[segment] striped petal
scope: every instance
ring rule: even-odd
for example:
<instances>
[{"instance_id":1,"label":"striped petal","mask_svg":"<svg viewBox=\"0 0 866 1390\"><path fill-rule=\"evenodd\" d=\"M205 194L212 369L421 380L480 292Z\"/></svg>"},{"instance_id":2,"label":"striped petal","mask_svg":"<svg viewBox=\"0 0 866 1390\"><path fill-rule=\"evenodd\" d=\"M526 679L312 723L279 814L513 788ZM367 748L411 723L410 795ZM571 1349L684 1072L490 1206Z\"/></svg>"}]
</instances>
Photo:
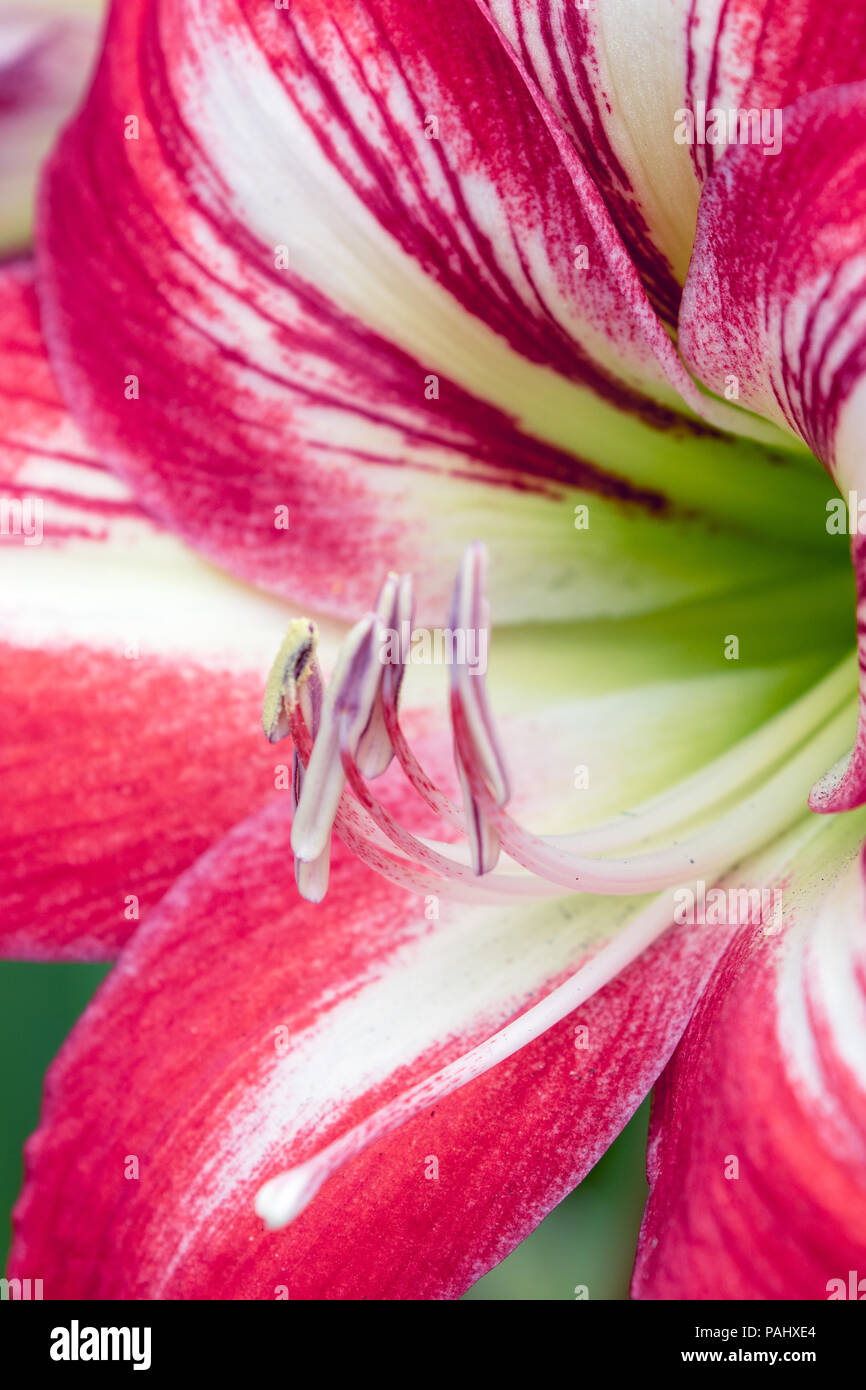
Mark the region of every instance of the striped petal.
<instances>
[{"instance_id":1,"label":"striped petal","mask_svg":"<svg viewBox=\"0 0 866 1390\"><path fill-rule=\"evenodd\" d=\"M96 54L102 0L5 0L0 9L0 255L25 246L30 237L36 181L39 167L52 144L59 128L82 93Z\"/></svg>"},{"instance_id":2,"label":"striped petal","mask_svg":"<svg viewBox=\"0 0 866 1390\"><path fill-rule=\"evenodd\" d=\"M866 73L866 18L859 0L845 0L830 11L822 0L643 0L638 6L631 0L489 0L492 14L547 99L603 195L618 230L660 314L673 325L690 258L701 188L729 142L730 112L747 114L748 138L773 146L781 132L781 119L773 114L805 93L860 78Z\"/></svg>"},{"instance_id":3,"label":"striped petal","mask_svg":"<svg viewBox=\"0 0 866 1390\"><path fill-rule=\"evenodd\" d=\"M628 1117L671 1051L727 935L669 928L674 902L657 897L550 894L539 900L464 903L436 890L406 893L365 872L337 848L325 903L311 909L293 893L287 807L275 804L243 824L184 876L138 933L65 1050L49 1084L43 1127L31 1146L12 1269L43 1267L47 1297L453 1297L509 1251L586 1171ZM813 728L829 721L849 688L843 670L792 702L827 657L818 648L805 663L798 635L778 622L777 602L752 611L746 667L723 670L710 611L679 615L678 622L591 625L578 641L567 630L509 631L497 640L493 702L507 739L516 811L567 820L602 817L656 791L719 750L700 806L689 781L637 820L637 836L706 812L714 796L727 800L781 763L786 774ZM434 731L416 746L438 783L450 741ZM415 799L391 786L388 805L397 819L408 819ZM92 1214L84 1244L67 1185ZM112 1256L136 1229L136 1266ZM798 788L780 797L784 818L797 817ZM573 758L586 759L590 785L573 782ZM289 1229L265 1233L254 1204L270 1226L281 1226L306 1202ZM746 736L728 762L723 749L736 732ZM414 813L417 834L429 837L432 820ZM831 628L819 618L813 628L826 640ZM773 833L763 813L756 829Z\"/></svg>"},{"instance_id":4,"label":"striped petal","mask_svg":"<svg viewBox=\"0 0 866 1390\"><path fill-rule=\"evenodd\" d=\"M50 1076L40 1130L30 1142L10 1273L39 1269L47 1298L452 1298L507 1254L588 1170L632 1112L670 1053L721 942L718 936L675 930L610 986L492 1071L419 1113L338 1168L294 1225L278 1233L263 1229L252 1204L263 1181L366 1120L541 1000L635 911L632 903L594 898L560 900L527 910L431 908L337 856L325 905L302 905L287 885L287 830L281 809L275 806L239 828L186 876L136 937L75 1030ZM134 1239L135 1260L120 1257Z\"/></svg>"},{"instance_id":5,"label":"striped petal","mask_svg":"<svg viewBox=\"0 0 866 1390\"><path fill-rule=\"evenodd\" d=\"M770 856L741 867L738 883L780 893L780 916L741 930L717 966L693 1018L655 1093L648 1166L651 1192L640 1241L632 1294L653 1299L862 1300L866 1293L866 1205L862 1178L866 1159L866 967L861 815L827 823L812 818Z\"/></svg>"},{"instance_id":6,"label":"striped petal","mask_svg":"<svg viewBox=\"0 0 866 1390\"><path fill-rule=\"evenodd\" d=\"M803 439L824 462L846 499L829 494L812 519L813 530L830 532L840 548L839 533L851 533L853 561L862 603L866 566L858 493L864 482L861 444L866 406L866 268L863 251L866 234L866 163L860 138L866 113L866 84L859 83L806 96L785 112L783 150L767 159L756 149L744 146L730 151L707 185L702 202L695 252L684 294L680 322L680 346L694 371L715 391L736 379L742 403ZM816 810L841 811L866 800L866 693L857 741L848 769L814 790L813 805ZM866 662L866 638L860 621L861 666Z\"/></svg>"},{"instance_id":7,"label":"striped petal","mask_svg":"<svg viewBox=\"0 0 866 1390\"><path fill-rule=\"evenodd\" d=\"M275 794L275 756L261 738L259 714L263 676L288 616L282 605L225 580L165 531L148 520L123 486L108 473L72 424L59 397L43 350L29 270L19 266L0 275L0 750L4 803L0 874L0 951L8 957L110 958L182 870L251 808Z\"/></svg>"},{"instance_id":8,"label":"striped petal","mask_svg":"<svg viewBox=\"0 0 866 1390\"><path fill-rule=\"evenodd\" d=\"M791 544L819 551L802 514L821 482L778 432L759 428L765 443L736 441L693 414L733 429L733 410L698 393L646 298L639 277L586 170L485 11L469 0L442 9L430 0L327 6L299 0L287 10L243 0L183 5L136 0L114 6L103 61L86 107L60 145L44 181L39 241L47 336L62 388L77 418L150 509L234 573L340 615L355 616L381 560L417 575L421 619L440 613L462 549L482 531L491 545L498 620L634 612L737 586L746 565L757 578L793 571Z\"/></svg>"}]
</instances>

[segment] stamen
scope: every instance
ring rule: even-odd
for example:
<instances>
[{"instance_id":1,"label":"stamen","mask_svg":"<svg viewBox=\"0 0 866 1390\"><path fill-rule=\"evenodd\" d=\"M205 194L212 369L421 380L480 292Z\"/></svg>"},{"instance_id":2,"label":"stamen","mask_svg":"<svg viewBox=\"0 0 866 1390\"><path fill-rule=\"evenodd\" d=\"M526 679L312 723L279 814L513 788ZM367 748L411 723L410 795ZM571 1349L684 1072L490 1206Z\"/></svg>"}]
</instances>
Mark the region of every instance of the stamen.
<instances>
[{"instance_id":1,"label":"stamen","mask_svg":"<svg viewBox=\"0 0 866 1390\"><path fill-rule=\"evenodd\" d=\"M396 709L405 670L405 654L401 652L405 622L410 633L413 615L412 587L410 577L389 574L381 590L375 610L380 622L379 632L390 641L392 635L396 636L402 659L395 662L393 652L379 651L383 666L380 683L376 691L368 725L358 741L357 762L362 774L368 778L376 778L386 771L394 756L394 749L385 718L384 709L385 688Z\"/></svg>"},{"instance_id":2,"label":"stamen","mask_svg":"<svg viewBox=\"0 0 866 1390\"><path fill-rule=\"evenodd\" d=\"M400 726L396 704L391 701L387 684L383 691L384 714L387 728L398 761L407 779L427 806L448 824L465 834L465 818L460 810L437 786L432 778L423 769L414 754Z\"/></svg>"},{"instance_id":3,"label":"stamen","mask_svg":"<svg viewBox=\"0 0 866 1390\"><path fill-rule=\"evenodd\" d=\"M451 695L452 711L457 707L462 715L463 725L459 740L461 760L467 772L477 766L497 807L504 805L510 797L508 777L504 758L500 749L486 694L486 681L483 671L470 672L468 660L453 664L451 671ZM451 617L452 629L467 635L464 646L467 653L469 632L489 636L489 609L484 593L487 563L486 547L475 542L466 551L455 586Z\"/></svg>"},{"instance_id":4,"label":"stamen","mask_svg":"<svg viewBox=\"0 0 866 1390\"><path fill-rule=\"evenodd\" d=\"M277 743L291 732L293 721L298 711L315 738L320 724L323 688L316 658L317 632L315 625L306 618L292 621L268 678L262 720L265 733L271 743ZM294 856L295 878L300 891L307 901L318 902L324 898L328 885L330 857L330 834L327 844L321 855L307 865ZM304 777L304 770L296 747L293 751L292 784L292 800L293 818L300 801Z\"/></svg>"},{"instance_id":5,"label":"stamen","mask_svg":"<svg viewBox=\"0 0 866 1390\"><path fill-rule=\"evenodd\" d=\"M371 793L346 747L341 744L341 758L358 800L342 796L333 827L347 846L358 858L391 882L412 892L477 903L507 903L516 899L534 899L559 896L561 891L554 885L542 882L515 864L508 875L490 874L481 883L461 858L450 858L460 847L419 840L397 824ZM303 697L292 710L291 730L303 780L303 769L312 757L313 738L303 712ZM441 877L418 864L421 857L426 865L433 862L427 851L441 858L441 867L447 876ZM391 853L382 843L380 831L409 855ZM300 861L296 861L296 872L302 892L306 896L297 868ZM318 679L317 667L313 674Z\"/></svg>"},{"instance_id":6,"label":"stamen","mask_svg":"<svg viewBox=\"0 0 866 1390\"><path fill-rule=\"evenodd\" d=\"M317 631L314 624L307 619L295 619L291 623L270 671L266 685L262 722L265 735L272 744L286 737L289 733L290 713L298 697L299 691L308 680L315 661L317 642Z\"/></svg>"},{"instance_id":7,"label":"stamen","mask_svg":"<svg viewBox=\"0 0 866 1390\"><path fill-rule=\"evenodd\" d=\"M295 855L294 860L295 879L299 892L304 899L312 903L320 903L324 898L328 889L331 852L331 834L329 833L326 845L321 854L315 859L307 863ZM292 808L294 816L300 803L304 779L304 769L296 748L293 752L292 783Z\"/></svg>"},{"instance_id":8,"label":"stamen","mask_svg":"<svg viewBox=\"0 0 866 1390\"><path fill-rule=\"evenodd\" d=\"M298 858L308 863L318 859L326 847L345 784L345 778L339 753L341 724L352 749L357 750L358 744L369 724L382 673L376 642L379 619L374 612L358 622L347 636L323 705L320 724L306 771L299 804L292 828L292 847Z\"/></svg>"},{"instance_id":9,"label":"stamen","mask_svg":"<svg viewBox=\"0 0 866 1390\"><path fill-rule=\"evenodd\" d=\"M372 793L366 783L346 741L341 742L341 758L348 783L359 803L382 831L410 861L418 863L449 879L456 879L466 882L477 876L477 869L449 856L425 842L397 823L387 810Z\"/></svg>"},{"instance_id":10,"label":"stamen","mask_svg":"<svg viewBox=\"0 0 866 1390\"><path fill-rule=\"evenodd\" d=\"M505 852L528 870L571 891L623 895L653 892L695 876L711 880L751 850L757 850L787 827L800 812L797 798L805 782L813 779L850 737L851 706L838 712L753 792L713 819L703 830L659 848L619 858L597 858L574 853L555 840L531 834L514 821L503 808L496 807L479 777L473 782L473 792L495 825Z\"/></svg>"},{"instance_id":11,"label":"stamen","mask_svg":"<svg viewBox=\"0 0 866 1390\"><path fill-rule=\"evenodd\" d=\"M488 874L495 866L500 854L500 837L482 799L475 794L476 781L482 781L497 807L504 805L509 796L508 777L487 703L484 672L470 673L468 662L469 634L475 635L475 651L486 650L489 633L489 613L484 593L487 559L486 548L475 542L466 550L455 585L450 618L452 632L463 637L464 660L456 662L451 669L451 703L454 734L454 758L464 806L466 831L469 841L474 871L478 875ZM486 636L483 649L479 640L482 633Z\"/></svg>"},{"instance_id":12,"label":"stamen","mask_svg":"<svg viewBox=\"0 0 866 1390\"><path fill-rule=\"evenodd\" d=\"M551 886L574 891L624 895L652 892L691 876L712 877L754 845L756 833L764 842L789 823L804 767L811 779L836 757L848 713L842 709L805 749L792 749L821 710L828 713L848 685L848 662L825 679L823 690L811 692L777 717L773 731L761 730L743 748L765 773L756 791L720 810L726 794L748 782L748 772L719 760L707 768L709 787L717 794L717 814L703 830L672 838L665 846L614 858L598 857L598 851L653 838L687 816L686 791L694 797L695 812L714 810L697 776L607 826L572 836L536 836L515 822L505 809L509 783L487 700L484 673L470 673L466 659L452 667L451 700L455 761L467 814L463 817L418 765L400 728L396 705L406 665L376 660L385 614L396 632L411 634L411 584L391 574L382 589L376 613L368 615L349 634L318 721L317 712L303 718L296 742L301 762L294 779L299 799L291 841L299 864L316 865L316 872L297 871L304 895L318 901L327 880L323 863L334 822L344 839L350 833L354 851L393 881L461 898L472 895L463 860L402 828L370 793L358 753L362 748L374 770L384 769L395 754L419 795L465 834L475 877L490 876L502 849L531 879L498 876L485 900L550 895ZM285 728L272 686L297 708L318 682L313 624L294 624L272 672L265 723L272 736ZM487 630L483 581L487 556L477 544L466 553L456 584L450 619L459 632ZM344 797L347 775L354 797ZM311 753L303 748L311 728ZM780 764L768 779L765 769ZM382 836L398 848L395 856Z\"/></svg>"},{"instance_id":13,"label":"stamen","mask_svg":"<svg viewBox=\"0 0 866 1390\"><path fill-rule=\"evenodd\" d=\"M500 841L495 826L488 815L483 802L473 794L472 786L459 746L455 743L454 758L465 809L466 831L470 847L473 870L476 876L488 875L495 867L500 855Z\"/></svg>"}]
</instances>

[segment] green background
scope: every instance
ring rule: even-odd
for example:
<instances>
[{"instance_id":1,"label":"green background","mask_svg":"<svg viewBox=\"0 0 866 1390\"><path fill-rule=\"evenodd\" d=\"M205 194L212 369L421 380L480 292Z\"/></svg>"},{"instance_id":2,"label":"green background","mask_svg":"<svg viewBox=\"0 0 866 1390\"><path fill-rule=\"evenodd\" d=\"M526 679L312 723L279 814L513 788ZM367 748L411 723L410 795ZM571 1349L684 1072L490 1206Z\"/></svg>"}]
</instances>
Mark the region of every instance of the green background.
<instances>
[{"instance_id":1,"label":"green background","mask_svg":"<svg viewBox=\"0 0 866 1390\"><path fill-rule=\"evenodd\" d=\"M627 1297L628 1283L645 1196L644 1157L648 1106L644 1106L617 1142L587 1178L510 1257L476 1284L466 1297L477 1300L572 1300L577 1285L587 1285L590 1299L621 1299ZM5 1266L9 1232L8 1217L20 1187L22 1144L37 1124L43 1075L52 1058L107 970L106 966L0 963L0 1205L3 1209L2 1262Z\"/></svg>"}]
</instances>

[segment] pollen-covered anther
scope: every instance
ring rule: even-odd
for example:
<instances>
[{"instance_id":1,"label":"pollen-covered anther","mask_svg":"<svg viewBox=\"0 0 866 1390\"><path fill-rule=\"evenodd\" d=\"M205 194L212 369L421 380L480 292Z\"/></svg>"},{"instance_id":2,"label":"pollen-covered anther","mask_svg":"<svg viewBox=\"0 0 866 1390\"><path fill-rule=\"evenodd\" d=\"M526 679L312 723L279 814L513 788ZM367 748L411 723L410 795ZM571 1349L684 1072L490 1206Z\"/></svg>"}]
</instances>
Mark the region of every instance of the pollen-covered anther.
<instances>
[{"instance_id":1,"label":"pollen-covered anther","mask_svg":"<svg viewBox=\"0 0 866 1390\"><path fill-rule=\"evenodd\" d=\"M297 618L290 623L287 633L271 668L266 685L262 717L262 724L266 736L271 743L278 742L289 734L291 717L302 689L315 670L318 635L315 623L305 618Z\"/></svg>"}]
</instances>

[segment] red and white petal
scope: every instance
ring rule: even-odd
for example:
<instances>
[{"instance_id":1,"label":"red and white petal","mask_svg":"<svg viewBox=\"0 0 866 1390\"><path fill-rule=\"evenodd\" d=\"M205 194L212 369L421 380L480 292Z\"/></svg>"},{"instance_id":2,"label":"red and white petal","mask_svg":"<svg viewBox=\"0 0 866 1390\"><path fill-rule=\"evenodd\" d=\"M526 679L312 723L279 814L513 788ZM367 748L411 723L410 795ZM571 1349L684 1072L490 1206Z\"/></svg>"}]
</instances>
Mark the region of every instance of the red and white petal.
<instances>
[{"instance_id":1,"label":"red and white petal","mask_svg":"<svg viewBox=\"0 0 866 1390\"><path fill-rule=\"evenodd\" d=\"M687 149L674 142L674 112L683 106L688 72L689 0L634 4L624 0L596 0L590 5L564 0L490 0L491 11L504 36L520 55L551 106L595 182L653 304L664 319L674 323L692 244L700 184Z\"/></svg>"},{"instance_id":2,"label":"red and white petal","mask_svg":"<svg viewBox=\"0 0 866 1390\"><path fill-rule=\"evenodd\" d=\"M809 821L775 853L775 873L766 874L773 856L742 870L738 882L781 892L779 923L743 929L720 960L684 1036L655 1093L648 1164L651 1192L640 1241L632 1294L639 1297L666 1299L822 1299L866 1296L866 1197L862 1178L866 1164L866 907L862 853L863 815L844 821Z\"/></svg>"},{"instance_id":3,"label":"red and white petal","mask_svg":"<svg viewBox=\"0 0 866 1390\"><path fill-rule=\"evenodd\" d=\"M177 5L136 0L114 6L104 58L85 108L58 148L43 183L40 250L46 331L63 390L76 416L151 509L235 574L351 618L367 602L367 576L383 563L416 574L422 621L437 621L464 547L482 531L490 541L496 621L643 610L738 583L741 566L755 560L755 496L778 499L762 513L760 565L785 565L782 542L809 543L763 446L738 444L681 412L717 408L698 394L652 310L602 200L553 116L541 109L506 45L476 1L331 5L299 0L286 10L245 0ZM591 501L592 524L574 546L574 507ZM288 510L288 534L273 524L280 508Z\"/></svg>"},{"instance_id":4,"label":"red and white petal","mask_svg":"<svg viewBox=\"0 0 866 1390\"><path fill-rule=\"evenodd\" d=\"M859 527L857 491L865 480L861 445L866 407L866 161L861 137L866 111L866 82L809 95L785 110L781 153L767 158L754 146L731 149L710 180L703 195L695 251L683 297L680 321L680 348L696 374L715 390L724 390L726 381L737 380L741 403L799 436L820 457L851 504L852 516L840 528L852 531L854 564L862 606L866 555ZM836 811L860 804L866 797L866 706L848 769L815 790L814 809ZM832 511L839 499L828 498L812 520L815 534L839 528ZM861 666L866 660L866 637L860 620Z\"/></svg>"},{"instance_id":5,"label":"red and white petal","mask_svg":"<svg viewBox=\"0 0 866 1390\"><path fill-rule=\"evenodd\" d=\"M5 0L0 10L0 256L23 247L30 239L37 172L61 125L82 93L97 52L102 0Z\"/></svg>"},{"instance_id":6,"label":"red and white petal","mask_svg":"<svg viewBox=\"0 0 866 1390\"><path fill-rule=\"evenodd\" d=\"M782 150L767 157L759 147L743 145L730 149L703 192L695 248L680 313L680 347L688 363L705 384L722 392L729 374L736 375L741 403L802 438L842 483L854 485L852 452L842 447L853 442L851 415L863 373L866 296L864 292L864 237L866 233L866 158L860 137L866 106L866 82L808 95L784 111Z\"/></svg>"},{"instance_id":7,"label":"red and white petal","mask_svg":"<svg viewBox=\"0 0 866 1390\"><path fill-rule=\"evenodd\" d=\"M146 518L123 485L110 475L75 428L58 396L42 345L29 270L17 266L0 276L0 759L4 801L0 862L0 953L10 957L110 958L172 882L215 839L275 792L275 753L261 737L260 712L264 675L290 615L283 606L222 577L182 544Z\"/></svg>"},{"instance_id":8,"label":"red and white petal","mask_svg":"<svg viewBox=\"0 0 866 1390\"><path fill-rule=\"evenodd\" d=\"M49 1078L41 1128L27 1149L27 1180L17 1211L12 1273L39 1268L47 1298L454 1298L517 1244L588 1170L634 1110L669 1055L721 944L720 938L675 928L615 982L525 1049L368 1147L329 1178L301 1217L283 1231L266 1233L253 1210L261 1183L340 1134L532 1005L633 912L633 901L574 897L516 910L431 905L389 886L339 851L324 905L301 904L292 887L287 823L281 807L272 807L239 827L181 880L134 939L66 1045ZM120 1258L134 1239L136 1260Z\"/></svg>"},{"instance_id":9,"label":"red and white petal","mask_svg":"<svg viewBox=\"0 0 866 1390\"><path fill-rule=\"evenodd\" d=\"M647 0L593 0L590 4L564 0L489 0L493 16L548 99L599 188L654 304L665 318L675 323L680 291L689 264L701 187L726 147L724 143L681 142L674 138L684 111L777 110L805 93L866 76L866 20L859 0L846 0L829 12L823 0Z\"/></svg>"},{"instance_id":10,"label":"red and white petal","mask_svg":"<svg viewBox=\"0 0 866 1390\"><path fill-rule=\"evenodd\" d=\"M702 100L707 109L774 111L788 106L806 94L866 77L866 14L858 0L843 0L829 12L822 0L691 0L688 7L685 106L694 111ZM725 152L725 144L708 142L688 147L700 179L707 179ZM772 148L774 131L764 141Z\"/></svg>"}]
</instances>

